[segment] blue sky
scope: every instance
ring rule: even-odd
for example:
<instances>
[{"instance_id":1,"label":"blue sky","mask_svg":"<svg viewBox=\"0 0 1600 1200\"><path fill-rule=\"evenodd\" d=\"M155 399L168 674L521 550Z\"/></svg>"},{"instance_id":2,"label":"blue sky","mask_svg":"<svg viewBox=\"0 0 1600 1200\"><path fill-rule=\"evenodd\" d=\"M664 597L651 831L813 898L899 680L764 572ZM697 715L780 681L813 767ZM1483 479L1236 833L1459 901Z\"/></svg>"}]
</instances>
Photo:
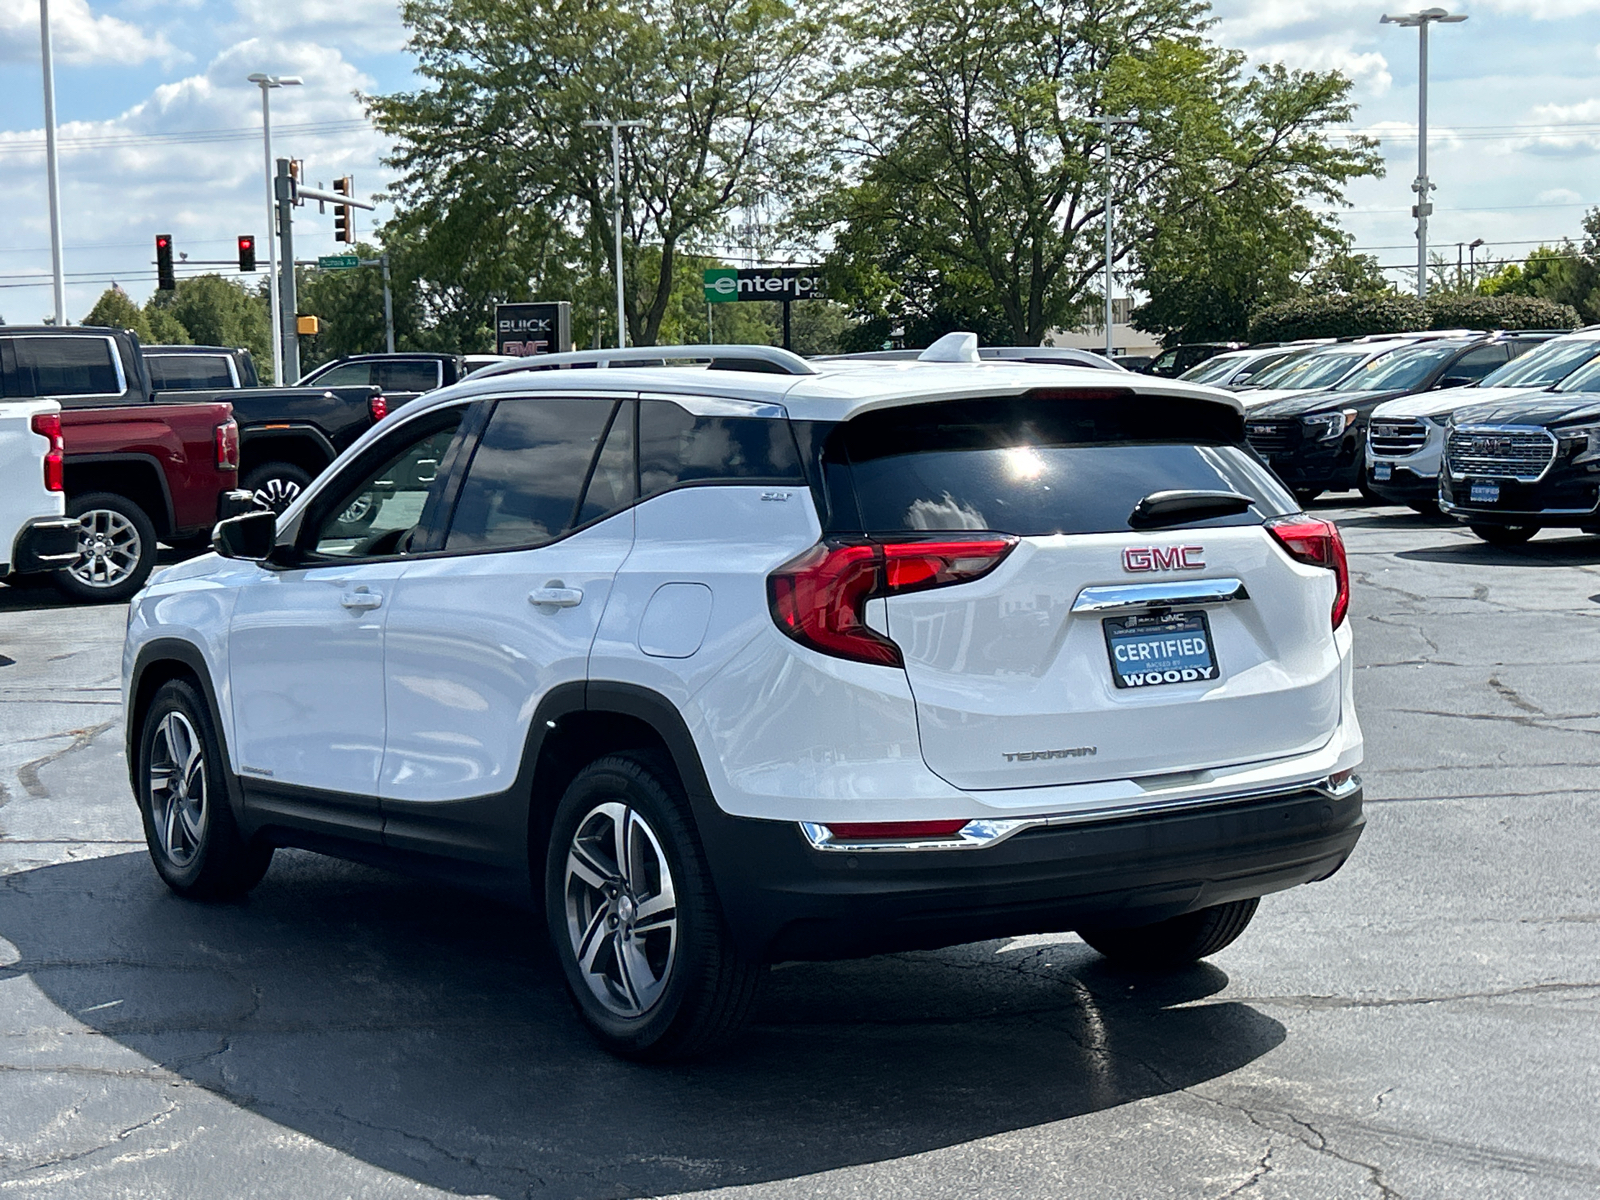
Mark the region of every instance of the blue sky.
<instances>
[{"instance_id":1,"label":"blue sky","mask_svg":"<svg viewBox=\"0 0 1600 1200\"><path fill-rule=\"evenodd\" d=\"M360 193L378 192L388 181L378 135L363 127L356 92L406 88L412 78L395 0L51 0L56 51L70 316L78 320L113 276L139 300L149 293L153 233L172 232L179 250L196 259L231 257L235 234L265 232L258 90L244 80L253 71L304 75L308 85L274 93L275 153L303 158L313 182L353 173ZM1430 173L1438 186L1432 241L1453 260L1456 242L1484 238L1496 255L1519 257L1534 243L1575 233L1584 208L1600 202L1600 0L1473 0L1467 23L1435 30L1432 40ZM1356 81L1357 127L1383 135L1388 177L1352 186L1343 224L1386 265L1414 259L1409 183L1415 174L1416 33L1378 23L1383 8L1366 0L1217 0L1215 37L1258 60L1345 71ZM0 0L0 190L9 212L0 229L0 315L13 322L35 320L49 309L48 268L48 230L44 188L37 0ZM331 219L307 208L296 221L299 255L332 252Z\"/></svg>"}]
</instances>

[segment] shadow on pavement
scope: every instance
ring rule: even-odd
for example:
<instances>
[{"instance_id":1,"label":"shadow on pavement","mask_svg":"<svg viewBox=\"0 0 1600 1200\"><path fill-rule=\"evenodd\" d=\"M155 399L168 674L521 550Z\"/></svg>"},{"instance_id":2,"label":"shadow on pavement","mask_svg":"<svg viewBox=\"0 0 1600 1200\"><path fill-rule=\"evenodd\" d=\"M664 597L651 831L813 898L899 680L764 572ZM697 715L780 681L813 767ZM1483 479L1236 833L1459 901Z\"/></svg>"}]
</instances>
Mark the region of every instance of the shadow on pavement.
<instances>
[{"instance_id":1,"label":"shadow on pavement","mask_svg":"<svg viewBox=\"0 0 1600 1200\"><path fill-rule=\"evenodd\" d=\"M1512 547L1498 547L1476 540L1396 552L1397 558L1428 562L1477 566L1576 566L1600 564L1600 537L1578 534L1574 536L1540 536L1522 546Z\"/></svg>"},{"instance_id":2,"label":"shadow on pavement","mask_svg":"<svg viewBox=\"0 0 1600 1200\"><path fill-rule=\"evenodd\" d=\"M499 1196L639 1197L779 1179L898 1157L1125 1104L1232 1072L1281 1043L1284 1027L1242 1003L1180 1006L1220 991L1228 977L1207 964L1160 981L1114 973L1077 941L1024 948L1001 942L833 965L795 964L775 970L757 1026L739 1048L710 1063L664 1068L627 1065L597 1050L577 1025L534 917L464 894L305 854L280 854L264 884L240 904L202 905L169 895L141 852L41 868L0 880L0 933L21 951L0 980L24 973L64 1012L238 1105L374 1165L440 1189Z\"/></svg>"}]
</instances>

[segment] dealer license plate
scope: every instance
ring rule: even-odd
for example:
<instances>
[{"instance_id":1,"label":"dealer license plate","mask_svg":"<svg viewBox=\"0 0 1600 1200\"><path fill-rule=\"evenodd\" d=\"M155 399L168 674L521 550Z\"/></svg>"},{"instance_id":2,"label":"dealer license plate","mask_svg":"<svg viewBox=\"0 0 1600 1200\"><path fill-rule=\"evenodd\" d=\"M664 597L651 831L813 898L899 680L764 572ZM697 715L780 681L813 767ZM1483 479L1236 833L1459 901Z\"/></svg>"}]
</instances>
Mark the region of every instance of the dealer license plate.
<instances>
[{"instance_id":1,"label":"dealer license plate","mask_svg":"<svg viewBox=\"0 0 1600 1200\"><path fill-rule=\"evenodd\" d=\"M1497 483L1487 482L1473 482L1469 489L1469 502L1476 504L1491 504L1498 503L1500 496L1500 487Z\"/></svg>"},{"instance_id":2,"label":"dealer license plate","mask_svg":"<svg viewBox=\"0 0 1600 1200\"><path fill-rule=\"evenodd\" d=\"M1120 689L1217 679L1218 675L1206 614L1202 611L1188 611L1105 618L1103 623L1114 683Z\"/></svg>"},{"instance_id":3,"label":"dealer license plate","mask_svg":"<svg viewBox=\"0 0 1600 1200\"><path fill-rule=\"evenodd\" d=\"M1386 463L1378 463L1374 465L1373 477L1375 481L1389 481L1392 477L1392 464Z\"/></svg>"}]
</instances>

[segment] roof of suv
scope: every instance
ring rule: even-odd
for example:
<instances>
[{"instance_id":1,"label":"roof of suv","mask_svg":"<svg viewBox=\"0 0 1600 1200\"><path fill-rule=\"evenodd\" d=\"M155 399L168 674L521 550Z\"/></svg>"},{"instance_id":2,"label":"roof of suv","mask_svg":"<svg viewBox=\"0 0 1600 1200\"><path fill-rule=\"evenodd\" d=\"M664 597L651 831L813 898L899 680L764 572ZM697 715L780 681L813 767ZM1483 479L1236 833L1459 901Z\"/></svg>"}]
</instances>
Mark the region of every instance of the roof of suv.
<instances>
[{"instance_id":1,"label":"roof of suv","mask_svg":"<svg viewBox=\"0 0 1600 1200\"><path fill-rule=\"evenodd\" d=\"M1182 397L1243 411L1235 397L1218 389L1097 367L1083 367L988 360L972 362L841 359L809 363L796 358L805 373L781 374L761 369L708 369L703 366L615 366L576 374L552 364L524 369L489 368L458 384L435 391L405 407L408 413L472 396L606 391L722 399L781 405L792 419L839 421L871 409L909 403L1022 394L1034 390L1126 391L1143 395ZM688 347L660 348L663 358L687 357ZM718 345L714 350L726 354L740 348ZM711 347L693 347L693 354L704 356ZM562 355L563 360L582 359L582 355Z\"/></svg>"}]
</instances>

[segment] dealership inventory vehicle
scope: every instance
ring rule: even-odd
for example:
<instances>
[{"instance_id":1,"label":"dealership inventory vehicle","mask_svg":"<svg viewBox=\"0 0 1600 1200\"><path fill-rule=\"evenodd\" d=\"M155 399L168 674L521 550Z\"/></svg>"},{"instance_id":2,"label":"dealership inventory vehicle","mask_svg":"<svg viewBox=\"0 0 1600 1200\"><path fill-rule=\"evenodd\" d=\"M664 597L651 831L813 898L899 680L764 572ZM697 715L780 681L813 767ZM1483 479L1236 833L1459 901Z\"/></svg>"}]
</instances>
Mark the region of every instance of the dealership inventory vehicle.
<instances>
[{"instance_id":1,"label":"dealership inventory vehicle","mask_svg":"<svg viewBox=\"0 0 1600 1200\"><path fill-rule=\"evenodd\" d=\"M0 579L10 580L54 570L76 559L78 548L77 521L65 516L63 449L59 404L49 399L5 399L0 389Z\"/></svg>"},{"instance_id":2,"label":"dealership inventory vehicle","mask_svg":"<svg viewBox=\"0 0 1600 1200\"><path fill-rule=\"evenodd\" d=\"M389 411L387 401L378 389L365 385L342 387L244 387L157 393L138 338L130 331L91 327L0 327L0 353L8 354L21 395L58 396L65 411L121 405L132 407L206 402L229 403L239 430L237 467L242 487L252 493L258 505L282 512L319 471Z\"/></svg>"},{"instance_id":3,"label":"dealership inventory vehicle","mask_svg":"<svg viewBox=\"0 0 1600 1200\"><path fill-rule=\"evenodd\" d=\"M1383 499L1407 505L1424 514L1436 513L1440 470L1449 418L1456 409L1508 399L1531 390L1552 387L1592 362L1600 361L1600 326L1547 340L1490 373L1475 385L1431 391L1384 402L1373 410L1368 426L1365 469L1367 489Z\"/></svg>"},{"instance_id":4,"label":"dealership inventory vehicle","mask_svg":"<svg viewBox=\"0 0 1600 1200\"><path fill-rule=\"evenodd\" d=\"M141 353L148 371L153 393L203 390L210 391L259 387L260 383L250 351L246 349L209 346L175 345L141 346Z\"/></svg>"},{"instance_id":5,"label":"dealership inventory vehicle","mask_svg":"<svg viewBox=\"0 0 1600 1200\"><path fill-rule=\"evenodd\" d=\"M1212 342L1208 343L1187 343L1164 349L1143 369L1145 373L1163 377L1174 378L1181 376L1197 365L1223 352L1241 349L1244 344L1236 342Z\"/></svg>"},{"instance_id":6,"label":"dealership inventory vehicle","mask_svg":"<svg viewBox=\"0 0 1600 1200\"><path fill-rule=\"evenodd\" d=\"M1369 415L1382 402L1439 388L1459 388L1475 382L1552 335L1547 332L1438 338L1414 343L1401 343L1367 360L1327 390L1291 395L1249 409L1247 424L1249 441L1303 504L1327 490L1365 489L1365 444Z\"/></svg>"},{"instance_id":7,"label":"dealership inventory vehicle","mask_svg":"<svg viewBox=\"0 0 1600 1200\"><path fill-rule=\"evenodd\" d=\"M1331 343L1331 338L1312 341L1258 346L1225 352L1205 361L1183 373L1179 378L1185 381L1199 383L1236 390L1246 387L1255 376L1272 367L1285 363Z\"/></svg>"},{"instance_id":8,"label":"dealership inventory vehicle","mask_svg":"<svg viewBox=\"0 0 1600 1200\"><path fill-rule=\"evenodd\" d=\"M1600 535L1600 361L1592 361L1551 389L1527 392L1495 402L1458 408L1445 432L1444 468L1439 475L1439 505L1442 511L1467 525L1482 539L1496 545L1521 545L1545 527L1576 528Z\"/></svg>"},{"instance_id":9,"label":"dealership inventory vehicle","mask_svg":"<svg viewBox=\"0 0 1600 1200\"><path fill-rule=\"evenodd\" d=\"M589 1030L613 1052L647 1059L692 1055L734 1032L769 964L1072 929L1113 961L1169 969L1216 952L1240 935L1264 894L1329 877L1348 859L1363 827L1346 556L1336 527L1302 512L1246 446L1238 402L1216 390L1117 371L981 361L971 334L946 336L917 362L810 362L773 347L726 346L597 351L504 365L416 401L360 440L279 519L257 512L218 525L218 554L163 570L132 604L124 656L128 764L155 868L180 895L237 896L261 879L277 846L300 846L475 882L539 906L570 992ZM376 489L390 493L376 522L353 530L344 514Z\"/></svg>"},{"instance_id":10,"label":"dealership inventory vehicle","mask_svg":"<svg viewBox=\"0 0 1600 1200\"><path fill-rule=\"evenodd\" d=\"M355 354L335 359L308 372L299 381L300 386L333 387L370 386L378 388L395 408L423 393L458 382L470 372L464 356L457 354L421 352Z\"/></svg>"}]
</instances>

